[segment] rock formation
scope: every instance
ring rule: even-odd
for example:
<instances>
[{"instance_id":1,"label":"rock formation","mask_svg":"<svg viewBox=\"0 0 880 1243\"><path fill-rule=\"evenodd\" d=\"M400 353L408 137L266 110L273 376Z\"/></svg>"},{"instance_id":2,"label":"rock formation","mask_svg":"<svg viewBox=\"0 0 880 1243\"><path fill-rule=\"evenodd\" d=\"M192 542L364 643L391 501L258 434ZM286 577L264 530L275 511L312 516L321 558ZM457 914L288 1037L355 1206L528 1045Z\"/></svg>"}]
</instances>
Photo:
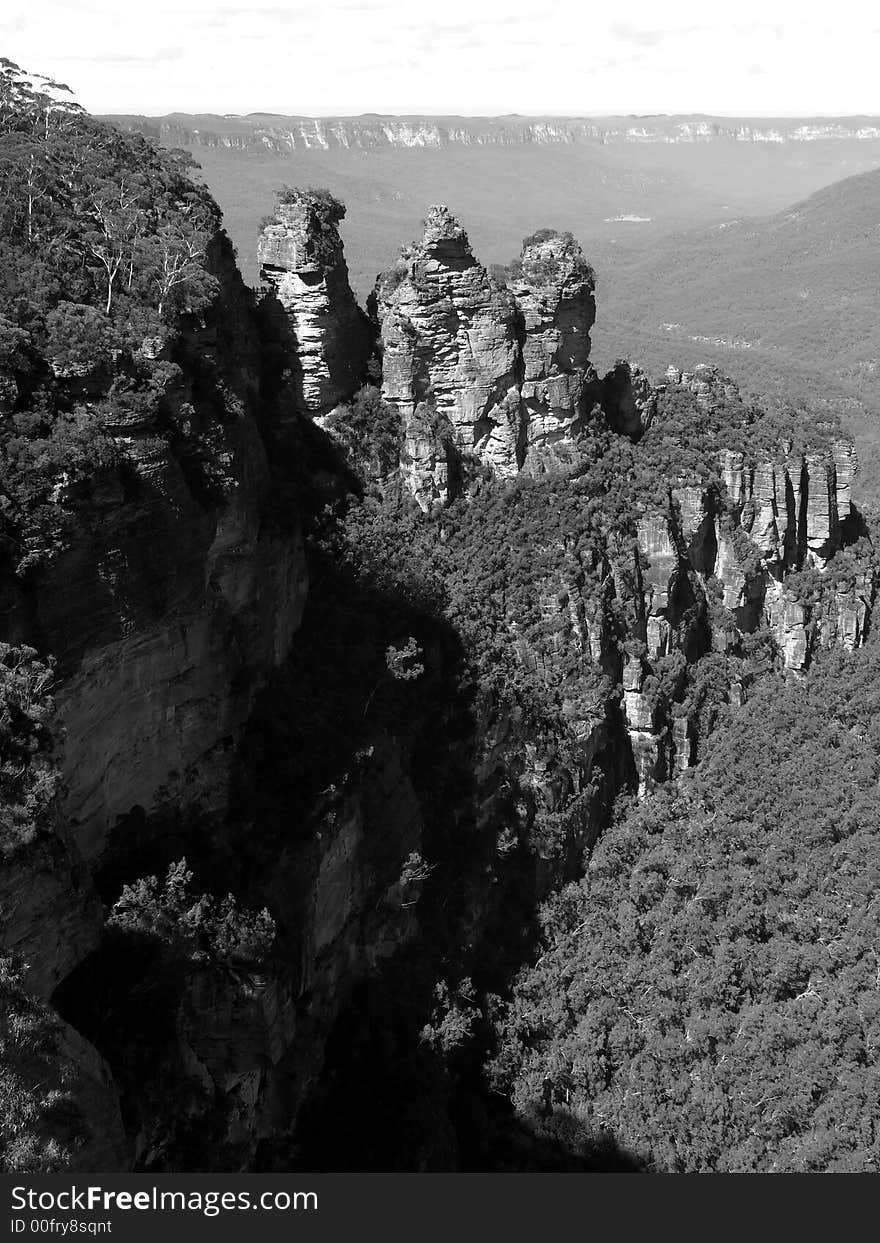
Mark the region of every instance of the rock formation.
<instances>
[{"instance_id":1,"label":"rock formation","mask_svg":"<svg viewBox=\"0 0 880 1243\"><path fill-rule=\"evenodd\" d=\"M383 398L401 414L405 440L403 474L423 509L456 493L466 463L487 463L499 478L517 474L522 456L522 426L517 373L520 359L515 306L510 295L497 286L473 256L466 233L444 206L429 209L422 242L403 255L397 267L377 284L376 299L382 334L383 368Z\"/></svg>"},{"instance_id":2,"label":"rock formation","mask_svg":"<svg viewBox=\"0 0 880 1243\"><path fill-rule=\"evenodd\" d=\"M595 319L594 278L579 248L570 235L561 235L547 229L526 240L509 282L522 322L520 398L525 429L525 471L535 475L555 467L577 464L577 441L588 406L587 386L596 378L590 364L590 330Z\"/></svg>"},{"instance_id":3,"label":"rock formation","mask_svg":"<svg viewBox=\"0 0 880 1243\"><path fill-rule=\"evenodd\" d=\"M261 279L265 287L274 291L286 315L290 333L290 360L292 365L293 403L297 412L320 417L353 393L360 382L372 344L370 328L351 291L338 225L345 213L343 205L321 190L285 192L276 209L275 219L263 227L257 247Z\"/></svg>"},{"instance_id":4,"label":"rock formation","mask_svg":"<svg viewBox=\"0 0 880 1243\"><path fill-rule=\"evenodd\" d=\"M607 545L605 556L565 583L549 578L540 593L541 614L554 628L551 645L539 654L520 641L521 659L553 681L576 650L585 677L592 666L621 687L622 715L640 791L679 773L698 758L700 732L684 674L711 650L734 650L744 635L762 631L773 639L781 664L798 674L806 670L816 650L836 645L851 651L865 640L876 595L876 572L867 561L835 561L846 554L851 481L857 467L851 442L838 438L815 450L797 450L783 440L775 456L758 449L720 449L712 477L700 483L669 477L657 491L635 492L631 539L621 529ZM603 410L611 425L637 442L652 425L662 399L685 393L697 415L739 398L734 385L711 368L700 368L692 375L671 369L664 384L653 386L639 369L621 362L598 385ZM622 653L608 639L616 629Z\"/></svg>"},{"instance_id":5,"label":"rock formation","mask_svg":"<svg viewBox=\"0 0 880 1243\"><path fill-rule=\"evenodd\" d=\"M429 209L421 242L403 252L396 268L379 279L374 296L381 329L383 357L383 398L401 414L405 440L403 476L423 509L456 496L472 474L484 466L502 479L525 469L533 475L577 460L576 440L588 407L590 331L595 317L592 272L572 236L547 230L527 239L505 289L475 260L464 230L444 205Z\"/></svg>"},{"instance_id":6,"label":"rock formation","mask_svg":"<svg viewBox=\"0 0 880 1243\"><path fill-rule=\"evenodd\" d=\"M875 118L821 118L803 122L796 119L761 120L745 118L693 117L514 118L508 117L452 118L444 124L432 117L366 116L335 118L267 115L190 117L174 114L164 117L119 116L112 119L119 125L161 140L166 146L206 147L286 155L292 150L368 150L388 148L442 149L451 146L475 147L528 145L619 144L801 143L819 141L871 142L880 138L880 126Z\"/></svg>"},{"instance_id":7,"label":"rock formation","mask_svg":"<svg viewBox=\"0 0 880 1243\"><path fill-rule=\"evenodd\" d=\"M181 459L140 414L120 412L112 433L132 465L133 481L124 488L113 471L93 486L99 519L82 525L77 538L41 570L26 604L10 584L9 606L16 640L39 636L40 647L57 658L56 710L67 735L63 772L66 790L62 809L79 849L88 860L100 855L117 820L136 806L148 811L161 799L223 808L228 749L247 718L259 684L286 653L302 612L306 589L305 555L297 532L272 533L262 519L270 488L267 454L254 418L258 360L238 276L224 252L217 252L216 270L228 297L222 313L238 317L236 323L218 323L219 305L177 345L178 369L166 393L167 403L189 417L198 460ZM227 409L195 392L195 366L222 375L227 385ZM237 333L238 344L230 353L229 340Z\"/></svg>"}]
</instances>

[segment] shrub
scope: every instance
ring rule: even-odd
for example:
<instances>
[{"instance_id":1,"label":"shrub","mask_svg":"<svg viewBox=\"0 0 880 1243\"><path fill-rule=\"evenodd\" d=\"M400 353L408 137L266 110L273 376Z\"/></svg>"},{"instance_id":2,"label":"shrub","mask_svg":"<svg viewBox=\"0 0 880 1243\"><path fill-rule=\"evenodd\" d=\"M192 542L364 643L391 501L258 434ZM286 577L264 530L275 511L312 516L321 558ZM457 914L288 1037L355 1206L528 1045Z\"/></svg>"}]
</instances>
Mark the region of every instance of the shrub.
<instances>
[{"instance_id":1,"label":"shrub","mask_svg":"<svg viewBox=\"0 0 880 1243\"><path fill-rule=\"evenodd\" d=\"M53 665L39 660L35 649L0 643L0 854L8 855L29 844L46 825L55 796L59 778L53 733L50 728L55 707L50 693L54 678Z\"/></svg>"},{"instance_id":2,"label":"shrub","mask_svg":"<svg viewBox=\"0 0 880 1243\"><path fill-rule=\"evenodd\" d=\"M5 1173L57 1173L68 1165L72 1151L85 1134L82 1116L70 1090L76 1079L76 1070L66 1059L60 1045L61 1025L49 1007L29 996L23 987L15 964L8 955L0 956L0 1150L0 1170Z\"/></svg>"},{"instance_id":3,"label":"shrub","mask_svg":"<svg viewBox=\"0 0 880 1243\"><path fill-rule=\"evenodd\" d=\"M62 301L46 316L46 352L56 374L81 374L109 364L116 341L116 336L112 325L100 311L86 304Z\"/></svg>"},{"instance_id":4,"label":"shrub","mask_svg":"<svg viewBox=\"0 0 880 1243\"><path fill-rule=\"evenodd\" d=\"M108 925L123 931L140 933L158 939L175 953L194 960L211 959L230 962L258 962L268 956L275 938L275 923L266 908L258 912L240 909L232 893L220 901L209 895L193 895L189 888L192 877L184 858L170 866L161 886L156 876L149 876L125 887L110 914Z\"/></svg>"},{"instance_id":5,"label":"shrub","mask_svg":"<svg viewBox=\"0 0 880 1243\"><path fill-rule=\"evenodd\" d=\"M336 407L324 420L324 427L345 450L352 468L367 480L381 480L398 467L403 436L402 423L397 409L383 400L380 389L374 385L363 385L349 402Z\"/></svg>"}]
</instances>

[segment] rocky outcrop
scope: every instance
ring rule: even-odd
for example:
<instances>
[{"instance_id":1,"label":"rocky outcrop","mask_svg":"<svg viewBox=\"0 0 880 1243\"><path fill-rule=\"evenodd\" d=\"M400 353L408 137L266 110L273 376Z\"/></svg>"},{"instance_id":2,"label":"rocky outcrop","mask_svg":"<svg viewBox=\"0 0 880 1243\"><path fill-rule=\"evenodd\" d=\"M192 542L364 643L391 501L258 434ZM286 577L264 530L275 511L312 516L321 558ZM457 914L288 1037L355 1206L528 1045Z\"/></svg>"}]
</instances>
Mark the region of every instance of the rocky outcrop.
<instances>
[{"instance_id":1,"label":"rocky outcrop","mask_svg":"<svg viewBox=\"0 0 880 1243\"><path fill-rule=\"evenodd\" d=\"M124 1129L116 1087L110 1068L97 1049L67 1023L57 1023L56 1030L55 1064L59 1072L59 1087L68 1091L72 1105L81 1120L75 1143L71 1145L69 1160L65 1164L68 1170L85 1173L126 1171L131 1165L131 1147ZM53 1138L58 1138L57 1128L53 1126Z\"/></svg>"},{"instance_id":2,"label":"rocky outcrop","mask_svg":"<svg viewBox=\"0 0 880 1243\"><path fill-rule=\"evenodd\" d=\"M783 573L808 561L822 567L842 543L841 522L850 515L851 481L857 468L852 442L837 440L825 452L804 454L790 451L783 445L778 459L747 461L743 452L722 450L720 458L723 479L731 502L740 511L740 524L753 541L768 569Z\"/></svg>"},{"instance_id":3,"label":"rocky outcrop","mask_svg":"<svg viewBox=\"0 0 880 1243\"><path fill-rule=\"evenodd\" d=\"M373 298L382 336L384 400L400 413L404 431L403 477L423 509L452 498L484 467L502 479L526 470L533 475L577 462L577 438L589 409L588 390L595 377L589 365L590 332L595 316L592 273L572 235L546 230L525 241L521 258L512 267L506 288L492 279L474 257L466 233L444 205L430 208L422 241L404 252L395 269L380 278Z\"/></svg>"},{"instance_id":4,"label":"rocky outcrop","mask_svg":"<svg viewBox=\"0 0 880 1243\"><path fill-rule=\"evenodd\" d=\"M622 359L603 379L602 392L602 407L611 425L617 431L633 440L638 440L650 426L656 412L658 392L641 368Z\"/></svg>"},{"instance_id":5,"label":"rocky outcrop","mask_svg":"<svg viewBox=\"0 0 880 1243\"><path fill-rule=\"evenodd\" d=\"M273 291L285 313L290 334L290 356L293 406L299 413L319 417L352 395L361 381L372 344L370 327L351 291L338 225L345 213L344 206L323 191L293 191L284 194L276 209L275 220L263 226L257 246L262 285Z\"/></svg>"},{"instance_id":6,"label":"rocky outcrop","mask_svg":"<svg viewBox=\"0 0 880 1243\"><path fill-rule=\"evenodd\" d=\"M595 384L595 373L590 366L590 332L595 319L594 280L581 252L570 236L547 231L527 240L509 282L522 322L520 398L525 429L525 472L538 475L557 466L575 465L578 459L577 442L588 407L588 387Z\"/></svg>"},{"instance_id":7,"label":"rocky outcrop","mask_svg":"<svg viewBox=\"0 0 880 1243\"><path fill-rule=\"evenodd\" d=\"M612 589L548 580L538 601L545 631L539 649L517 638L521 659L551 680L576 648L583 659L601 651L594 663L622 686L622 708L639 785L644 790L693 761L700 741L687 711L670 716L684 685L658 684L654 666L678 659L691 663L712 647L725 652L744 634L767 625L788 668L805 669L818 643L863 641L874 594L873 571L864 570L860 585L825 594L820 607L801 600L785 580L809 566L821 572L844 544L855 460L851 444L842 439L800 448L782 435L768 452L768 435L750 440L745 412L741 430L731 424L730 436L749 447L720 447L712 479L699 485L686 476L646 481L645 496L635 495L634 542L611 553L602 575ZM686 373L670 366L663 384L654 384L638 366L622 360L600 381L589 365L590 332L595 316L592 275L572 237L544 230L525 240L522 255L498 285L475 260L463 229L444 206L430 209L423 241L403 253L396 269L379 280L374 300L383 343L383 398L400 412L404 428L403 479L424 510L453 498L484 472L503 478L578 465L592 419L636 443L652 430L661 402L677 401L678 418L689 408L708 426L723 410L744 410L737 386L709 366ZM609 655L610 597L626 607L627 628L617 640L642 650L619 664Z\"/></svg>"},{"instance_id":8,"label":"rocky outcrop","mask_svg":"<svg viewBox=\"0 0 880 1243\"><path fill-rule=\"evenodd\" d=\"M474 257L465 232L445 206L429 209L422 242L403 255L397 268L380 280L375 295L382 337L384 400L400 414L406 440L401 470L408 485L424 510L454 494L468 462L487 464L499 478L517 474L522 457L523 426L518 383L520 357L515 303L509 294L495 283Z\"/></svg>"}]
</instances>

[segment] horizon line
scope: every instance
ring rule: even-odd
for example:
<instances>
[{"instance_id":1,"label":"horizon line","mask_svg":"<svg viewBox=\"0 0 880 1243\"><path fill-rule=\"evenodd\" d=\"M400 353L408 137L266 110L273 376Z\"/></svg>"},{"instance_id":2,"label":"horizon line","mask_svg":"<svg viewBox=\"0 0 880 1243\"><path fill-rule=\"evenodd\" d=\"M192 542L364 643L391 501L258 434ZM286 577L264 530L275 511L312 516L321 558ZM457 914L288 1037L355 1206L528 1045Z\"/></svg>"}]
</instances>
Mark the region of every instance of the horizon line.
<instances>
[{"instance_id":1,"label":"horizon line","mask_svg":"<svg viewBox=\"0 0 880 1243\"><path fill-rule=\"evenodd\" d=\"M367 111L360 112L340 111L286 111L275 108L253 109L247 112L233 112L214 109L174 109L158 112L135 111L129 108L116 108L92 112L97 118L122 115L158 119L170 116L215 116L225 119L246 120L253 117L270 116L307 120L358 120L374 118L381 119L446 118L466 120L589 120L629 119L638 120L692 118L701 119L789 121L811 119L817 120L880 119L880 112L841 112L799 111L790 113L768 112L724 111L624 112L620 111L570 112L458 112L445 110Z\"/></svg>"}]
</instances>

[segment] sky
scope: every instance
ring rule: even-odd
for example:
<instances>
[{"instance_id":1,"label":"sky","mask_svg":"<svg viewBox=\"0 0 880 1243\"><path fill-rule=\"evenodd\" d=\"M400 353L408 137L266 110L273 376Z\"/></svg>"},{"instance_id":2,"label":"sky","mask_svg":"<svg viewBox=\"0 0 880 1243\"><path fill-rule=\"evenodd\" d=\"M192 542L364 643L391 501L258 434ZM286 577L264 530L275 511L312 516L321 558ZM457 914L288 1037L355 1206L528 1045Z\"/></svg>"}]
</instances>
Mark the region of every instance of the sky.
<instances>
[{"instance_id":1,"label":"sky","mask_svg":"<svg viewBox=\"0 0 880 1243\"><path fill-rule=\"evenodd\" d=\"M574 115L695 112L756 116L880 114L880 5L851 0L740 0L722 5L708 0L544 0L265 0L151 0L138 6L121 0L0 0L0 52L24 68L66 82L89 111L161 114L172 111L235 113L267 111L307 115L354 115L367 112L497 115L508 113Z\"/></svg>"}]
</instances>

